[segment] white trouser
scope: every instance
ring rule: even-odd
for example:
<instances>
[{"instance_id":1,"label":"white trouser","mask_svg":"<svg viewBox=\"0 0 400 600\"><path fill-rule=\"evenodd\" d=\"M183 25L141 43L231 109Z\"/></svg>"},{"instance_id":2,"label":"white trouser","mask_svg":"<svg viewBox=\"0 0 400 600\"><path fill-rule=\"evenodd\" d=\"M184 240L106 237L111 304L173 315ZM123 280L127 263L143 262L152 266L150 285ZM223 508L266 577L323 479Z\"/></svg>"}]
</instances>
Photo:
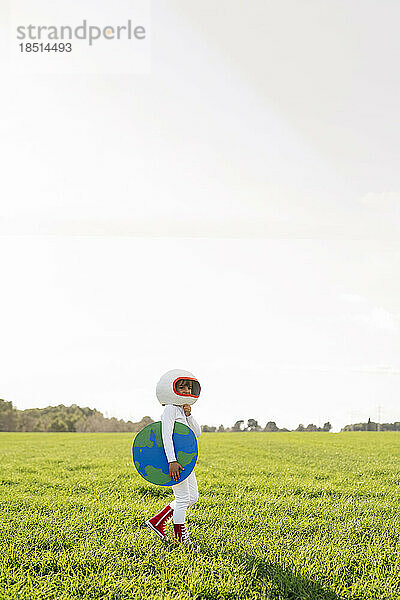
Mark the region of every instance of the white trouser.
<instances>
[{"instance_id":1,"label":"white trouser","mask_svg":"<svg viewBox=\"0 0 400 600\"><path fill-rule=\"evenodd\" d=\"M192 505L198 500L199 496L197 482L194 471L183 481L173 486L172 487L175 496L175 500L170 503L171 508L174 510L173 517L173 523L177 524L181 524L185 523L187 507Z\"/></svg>"}]
</instances>

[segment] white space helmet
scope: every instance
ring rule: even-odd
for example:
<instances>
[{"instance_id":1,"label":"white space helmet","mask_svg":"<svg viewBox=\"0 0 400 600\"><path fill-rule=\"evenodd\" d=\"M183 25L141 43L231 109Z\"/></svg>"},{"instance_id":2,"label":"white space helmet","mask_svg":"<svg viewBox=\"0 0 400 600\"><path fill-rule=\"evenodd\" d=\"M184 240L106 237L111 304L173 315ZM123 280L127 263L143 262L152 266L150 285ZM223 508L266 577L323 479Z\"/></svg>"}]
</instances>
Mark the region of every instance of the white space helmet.
<instances>
[{"instance_id":1,"label":"white space helmet","mask_svg":"<svg viewBox=\"0 0 400 600\"><path fill-rule=\"evenodd\" d=\"M194 404L197 400L200 394L201 388L199 383L192 373L180 369L177 369L166 372L160 379L156 388L156 394L160 403L164 405L171 404L183 406L185 404Z\"/></svg>"}]
</instances>

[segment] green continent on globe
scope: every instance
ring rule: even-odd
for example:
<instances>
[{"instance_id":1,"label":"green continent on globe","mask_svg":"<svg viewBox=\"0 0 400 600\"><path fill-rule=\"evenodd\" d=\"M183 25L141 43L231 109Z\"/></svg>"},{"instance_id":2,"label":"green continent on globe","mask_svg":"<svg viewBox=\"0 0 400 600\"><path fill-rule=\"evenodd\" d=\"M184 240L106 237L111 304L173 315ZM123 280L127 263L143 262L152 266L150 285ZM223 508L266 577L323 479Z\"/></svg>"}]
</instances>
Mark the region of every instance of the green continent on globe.
<instances>
[{"instance_id":1,"label":"green continent on globe","mask_svg":"<svg viewBox=\"0 0 400 600\"><path fill-rule=\"evenodd\" d=\"M169 474L167 475L163 472L161 468L157 468L153 466L149 465L148 464L145 468L146 475L150 478L151 478L151 482L162 485L168 483L171 479L170 475Z\"/></svg>"},{"instance_id":2,"label":"green continent on globe","mask_svg":"<svg viewBox=\"0 0 400 600\"><path fill-rule=\"evenodd\" d=\"M183 451L178 451L177 454L177 461L184 467L189 464L196 455L196 453L187 453Z\"/></svg>"},{"instance_id":3,"label":"green continent on globe","mask_svg":"<svg viewBox=\"0 0 400 600\"><path fill-rule=\"evenodd\" d=\"M136 446L140 448L141 447L153 447L153 443L150 439L150 435L152 430L150 427L147 427L137 434L137 438L138 438L135 443Z\"/></svg>"},{"instance_id":4,"label":"green continent on globe","mask_svg":"<svg viewBox=\"0 0 400 600\"><path fill-rule=\"evenodd\" d=\"M157 423L152 424L152 429L154 432L156 445L161 448L163 448L162 433L161 426L161 422L157 422Z\"/></svg>"},{"instance_id":5,"label":"green continent on globe","mask_svg":"<svg viewBox=\"0 0 400 600\"><path fill-rule=\"evenodd\" d=\"M134 461L135 466L138 471L139 471L140 467L140 465L139 461Z\"/></svg>"},{"instance_id":6,"label":"green continent on globe","mask_svg":"<svg viewBox=\"0 0 400 600\"><path fill-rule=\"evenodd\" d=\"M189 435L190 431L190 429L184 424L179 422L175 422L174 430L174 434L175 433L183 435Z\"/></svg>"},{"instance_id":7,"label":"green continent on globe","mask_svg":"<svg viewBox=\"0 0 400 600\"><path fill-rule=\"evenodd\" d=\"M142 431L137 434L137 439L134 445L139 448L147 447L152 448L155 440L157 446L161 448L163 447L161 428L161 422L157 422L149 426L145 427Z\"/></svg>"}]
</instances>

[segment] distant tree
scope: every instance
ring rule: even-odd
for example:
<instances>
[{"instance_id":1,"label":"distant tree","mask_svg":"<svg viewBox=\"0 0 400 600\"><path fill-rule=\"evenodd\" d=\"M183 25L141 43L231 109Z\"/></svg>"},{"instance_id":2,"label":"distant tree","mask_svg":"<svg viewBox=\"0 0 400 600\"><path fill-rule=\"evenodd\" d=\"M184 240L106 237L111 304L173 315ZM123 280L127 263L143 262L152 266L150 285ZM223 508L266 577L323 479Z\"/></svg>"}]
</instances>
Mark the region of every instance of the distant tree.
<instances>
[{"instance_id":1,"label":"distant tree","mask_svg":"<svg viewBox=\"0 0 400 600\"><path fill-rule=\"evenodd\" d=\"M99 414L92 415L82 422L79 423L79 428L76 430L78 431L90 433L99 432L105 432L109 431L106 420L100 412Z\"/></svg>"},{"instance_id":2,"label":"distant tree","mask_svg":"<svg viewBox=\"0 0 400 600\"><path fill-rule=\"evenodd\" d=\"M218 432L225 432L225 429L223 425L221 424L218 428Z\"/></svg>"},{"instance_id":3,"label":"distant tree","mask_svg":"<svg viewBox=\"0 0 400 600\"><path fill-rule=\"evenodd\" d=\"M296 430L294 431L299 432L304 432L305 430L305 429L303 424L299 424Z\"/></svg>"},{"instance_id":4,"label":"distant tree","mask_svg":"<svg viewBox=\"0 0 400 600\"><path fill-rule=\"evenodd\" d=\"M232 430L233 432L242 431L244 427L244 420L238 420L240 421L236 421L232 428Z\"/></svg>"},{"instance_id":5,"label":"distant tree","mask_svg":"<svg viewBox=\"0 0 400 600\"><path fill-rule=\"evenodd\" d=\"M309 423L305 429L306 432L314 432L318 431L318 430L317 426L311 423L310 425Z\"/></svg>"},{"instance_id":6,"label":"distant tree","mask_svg":"<svg viewBox=\"0 0 400 600\"><path fill-rule=\"evenodd\" d=\"M378 425L376 422L372 422L369 418L368 422L351 424L344 427L341 431L378 431ZM390 423L381 424L381 431L400 431L400 423Z\"/></svg>"},{"instance_id":7,"label":"distant tree","mask_svg":"<svg viewBox=\"0 0 400 600\"><path fill-rule=\"evenodd\" d=\"M330 422L325 422L323 426L322 431L329 432L332 428L332 424L331 426Z\"/></svg>"},{"instance_id":8,"label":"distant tree","mask_svg":"<svg viewBox=\"0 0 400 600\"><path fill-rule=\"evenodd\" d=\"M381 424L381 431L400 431L400 422L396 422L392 423L385 423Z\"/></svg>"},{"instance_id":9,"label":"distant tree","mask_svg":"<svg viewBox=\"0 0 400 600\"><path fill-rule=\"evenodd\" d=\"M0 398L0 431L17 431L18 414L17 410L13 406L11 401L6 401Z\"/></svg>"},{"instance_id":10,"label":"distant tree","mask_svg":"<svg viewBox=\"0 0 400 600\"><path fill-rule=\"evenodd\" d=\"M47 430L47 431L52 432L67 432L68 430L68 426L64 419L60 416L54 416L49 423Z\"/></svg>"},{"instance_id":11,"label":"distant tree","mask_svg":"<svg viewBox=\"0 0 400 600\"><path fill-rule=\"evenodd\" d=\"M261 427L258 424L257 420L253 419L248 419L247 426L247 431L260 431Z\"/></svg>"},{"instance_id":12,"label":"distant tree","mask_svg":"<svg viewBox=\"0 0 400 600\"><path fill-rule=\"evenodd\" d=\"M344 431L366 431L367 425L367 423L357 423L355 424L347 425L341 430Z\"/></svg>"},{"instance_id":13,"label":"distant tree","mask_svg":"<svg viewBox=\"0 0 400 600\"><path fill-rule=\"evenodd\" d=\"M216 427L214 426L203 425L201 426L202 432L214 432L216 431Z\"/></svg>"},{"instance_id":14,"label":"distant tree","mask_svg":"<svg viewBox=\"0 0 400 600\"><path fill-rule=\"evenodd\" d=\"M154 422L154 421L150 416L146 416L142 418L140 422L136 423L133 423L134 427L134 429L130 429L129 431L139 431L150 424Z\"/></svg>"},{"instance_id":15,"label":"distant tree","mask_svg":"<svg viewBox=\"0 0 400 600\"><path fill-rule=\"evenodd\" d=\"M277 428L276 422L268 421L264 429L265 432L275 432L279 431L278 426Z\"/></svg>"},{"instance_id":16,"label":"distant tree","mask_svg":"<svg viewBox=\"0 0 400 600\"><path fill-rule=\"evenodd\" d=\"M30 431L34 431L35 425L37 421L37 420L34 415L30 414L26 411L20 411L18 417L18 431L25 432Z\"/></svg>"}]
</instances>

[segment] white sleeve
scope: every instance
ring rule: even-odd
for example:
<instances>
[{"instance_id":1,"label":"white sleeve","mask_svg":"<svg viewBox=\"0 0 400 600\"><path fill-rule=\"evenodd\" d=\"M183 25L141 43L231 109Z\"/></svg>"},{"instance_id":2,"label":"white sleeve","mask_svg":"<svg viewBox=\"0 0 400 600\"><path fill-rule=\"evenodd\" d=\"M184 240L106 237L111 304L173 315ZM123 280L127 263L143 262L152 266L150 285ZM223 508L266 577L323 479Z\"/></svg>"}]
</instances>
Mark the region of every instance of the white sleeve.
<instances>
[{"instance_id":1,"label":"white sleeve","mask_svg":"<svg viewBox=\"0 0 400 600\"><path fill-rule=\"evenodd\" d=\"M168 463L176 461L176 458L173 443L172 436L174 428L175 420L175 407L172 405L167 405L164 410L161 418L162 428L162 436L164 448Z\"/></svg>"},{"instance_id":2,"label":"white sleeve","mask_svg":"<svg viewBox=\"0 0 400 600\"><path fill-rule=\"evenodd\" d=\"M197 439L198 438L199 438L201 434L201 428L199 424L197 422L192 415L191 415L187 417L187 421L189 426L193 431Z\"/></svg>"}]
</instances>

